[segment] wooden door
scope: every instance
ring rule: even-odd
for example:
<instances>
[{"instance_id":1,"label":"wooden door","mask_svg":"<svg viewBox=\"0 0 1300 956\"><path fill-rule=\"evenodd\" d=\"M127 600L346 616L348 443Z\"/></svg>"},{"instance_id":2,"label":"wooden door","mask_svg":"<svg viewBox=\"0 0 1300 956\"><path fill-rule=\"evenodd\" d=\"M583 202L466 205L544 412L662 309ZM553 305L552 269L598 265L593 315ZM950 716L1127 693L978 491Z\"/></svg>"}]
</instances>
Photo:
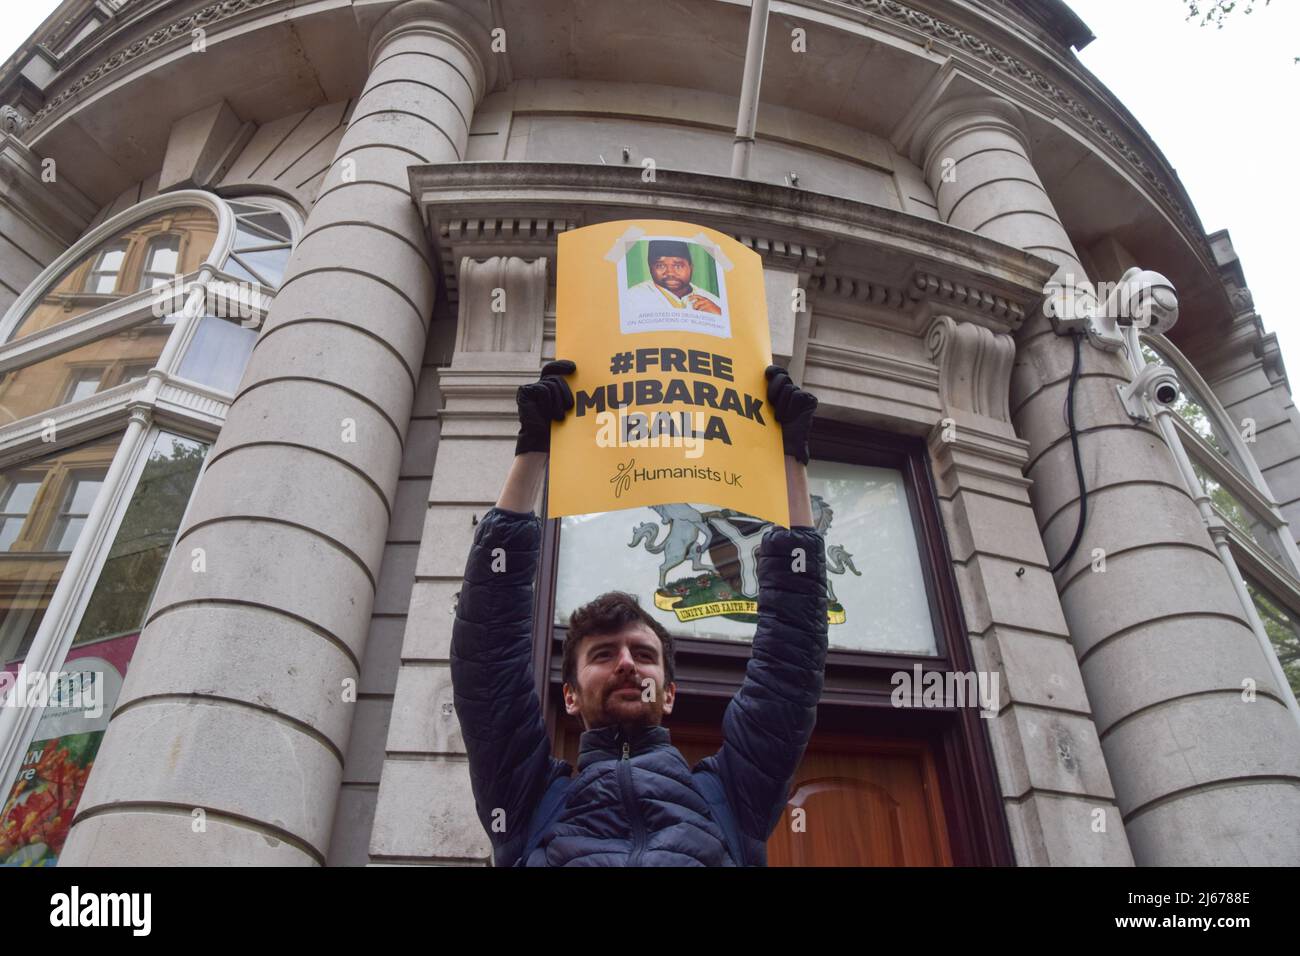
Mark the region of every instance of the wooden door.
<instances>
[{"instance_id":1,"label":"wooden door","mask_svg":"<svg viewBox=\"0 0 1300 956\"><path fill-rule=\"evenodd\" d=\"M907 739L875 738L815 732L792 782L791 795L781 819L768 842L768 866L919 866L952 865L951 855L933 756L925 742ZM691 767L721 747L721 732L711 726L668 722L673 741ZM557 726L556 754L576 765L579 733Z\"/></svg>"}]
</instances>

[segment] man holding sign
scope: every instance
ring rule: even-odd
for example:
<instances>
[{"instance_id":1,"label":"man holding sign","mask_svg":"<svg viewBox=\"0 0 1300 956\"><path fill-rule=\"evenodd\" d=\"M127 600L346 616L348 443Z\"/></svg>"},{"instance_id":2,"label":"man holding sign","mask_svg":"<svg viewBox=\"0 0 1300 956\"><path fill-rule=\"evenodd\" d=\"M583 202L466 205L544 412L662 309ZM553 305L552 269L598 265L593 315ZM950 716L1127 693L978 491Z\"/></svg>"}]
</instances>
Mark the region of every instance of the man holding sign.
<instances>
[{"instance_id":1,"label":"man holding sign","mask_svg":"<svg viewBox=\"0 0 1300 956\"><path fill-rule=\"evenodd\" d=\"M758 620L744 682L724 713L722 749L691 768L673 744L662 721L671 713L676 694L672 635L628 594L609 592L572 612L564 650L565 710L583 721L576 777L570 764L552 756L531 668L533 588L541 537L541 520L530 510L546 473L553 424L572 417L576 397L565 378L577 372L574 362L559 360L546 365L539 381L518 389L521 428L511 469L496 505L478 524L457 604L450 654L455 706L467 752L477 813L492 843L497 866L711 866L766 865L766 842L781 817L793 778L813 729L823 681L827 641L826 565L822 538L814 531L807 483L808 435L817 401L777 366L767 367L766 414L780 427L791 527L772 524L760 544Z\"/></svg>"}]
</instances>

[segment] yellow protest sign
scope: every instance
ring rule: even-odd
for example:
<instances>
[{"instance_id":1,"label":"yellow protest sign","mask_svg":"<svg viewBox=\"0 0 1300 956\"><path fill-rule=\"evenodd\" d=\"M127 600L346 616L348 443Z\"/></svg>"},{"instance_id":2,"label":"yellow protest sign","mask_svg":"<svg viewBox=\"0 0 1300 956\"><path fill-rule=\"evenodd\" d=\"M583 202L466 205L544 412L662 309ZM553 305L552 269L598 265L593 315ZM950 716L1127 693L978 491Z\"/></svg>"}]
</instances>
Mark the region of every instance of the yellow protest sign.
<instances>
[{"instance_id":1,"label":"yellow protest sign","mask_svg":"<svg viewBox=\"0 0 1300 956\"><path fill-rule=\"evenodd\" d=\"M553 517L680 502L708 502L789 527L789 516L780 427L767 403L766 367L772 362L761 257L735 240L712 229L677 221L635 220L604 223L561 234L558 251L556 357L574 361L577 371L567 377L576 405L552 430L547 511Z\"/></svg>"}]
</instances>

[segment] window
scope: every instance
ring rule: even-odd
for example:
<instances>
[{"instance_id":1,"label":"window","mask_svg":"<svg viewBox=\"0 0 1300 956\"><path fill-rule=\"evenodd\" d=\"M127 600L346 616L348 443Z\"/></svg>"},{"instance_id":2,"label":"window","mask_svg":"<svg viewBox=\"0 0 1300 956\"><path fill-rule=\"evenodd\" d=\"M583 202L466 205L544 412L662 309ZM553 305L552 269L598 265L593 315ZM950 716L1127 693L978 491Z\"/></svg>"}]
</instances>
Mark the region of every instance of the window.
<instances>
[{"instance_id":1,"label":"window","mask_svg":"<svg viewBox=\"0 0 1300 956\"><path fill-rule=\"evenodd\" d=\"M1182 393L1172 409L1180 419L1216 453L1226 461L1236 464L1228 442L1208 409L1210 405L1190 383L1180 380ZM1149 342L1143 341L1140 347L1148 363L1158 363L1177 369L1179 365L1154 348Z\"/></svg>"},{"instance_id":2,"label":"window","mask_svg":"<svg viewBox=\"0 0 1300 956\"><path fill-rule=\"evenodd\" d=\"M103 474L113 458L121 438L120 434L61 450L0 474L3 507L0 537L6 546L0 550L0 667L20 660L26 655L63 572L82 525L64 521L57 533L57 539L67 547L55 550L46 549L45 543L54 536L59 517L73 517L67 482L76 475Z\"/></svg>"},{"instance_id":3,"label":"window","mask_svg":"<svg viewBox=\"0 0 1300 956\"><path fill-rule=\"evenodd\" d=\"M21 532L41 483L39 476L18 474L7 479L0 504L0 551L10 551Z\"/></svg>"},{"instance_id":4,"label":"window","mask_svg":"<svg viewBox=\"0 0 1300 956\"><path fill-rule=\"evenodd\" d=\"M1173 408L1176 437L1200 487L1187 488L1192 495L1202 492L1228 529L1229 561L1225 561L1230 575L1240 575L1293 690L1299 689L1296 622L1300 619L1300 553L1275 501L1270 497L1256 462L1212 392L1186 358L1164 337L1147 337L1141 342L1140 357L1132 356L1136 370L1145 362L1159 361L1177 371L1184 394Z\"/></svg>"},{"instance_id":5,"label":"window","mask_svg":"<svg viewBox=\"0 0 1300 956\"><path fill-rule=\"evenodd\" d=\"M82 367L73 371L67 388L62 399L62 403L76 402L98 392L104 369L100 367Z\"/></svg>"},{"instance_id":6,"label":"window","mask_svg":"<svg viewBox=\"0 0 1300 956\"><path fill-rule=\"evenodd\" d=\"M153 365L151 364L127 365L123 370L120 384L138 381L146 378Z\"/></svg>"},{"instance_id":7,"label":"window","mask_svg":"<svg viewBox=\"0 0 1300 956\"><path fill-rule=\"evenodd\" d=\"M1246 577L1247 588L1293 692L1300 696L1300 615L1288 610L1285 604L1251 579Z\"/></svg>"},{"instance_id":8,"label":"window","mask_svg":"<svg viewBox=\"0 0 1300 956\"><path fill-rule=\"evenodd\" d=\"M1210 473L1199 462L1192 460L1192 467L1205 493L1209 497L1214 508L1223 518L1244 535L1272 552L1269 525Z\"/></svg>"},{"instance_id":9,"label":"window","mask_svg":"<svg viewBox=\"0 0 1300 956\"><path fill-rule=\"evenodd\" d=\"M177 206L127 226L83 254L40 291L39 297L26 303L21 318L7 338L12 341L105 307L105 296L117 300L141 290L153 288L153 278L145 275L147 270L163 274L170 283L176 273L190 274L196 271L212 252L217 233L217 218L210 208L199 206Z\"/></svg>"},{"instance_id":10,"label":"window","mask_svg":"<svg viewBox=\"0 0 1300 956\"><path fill-rule=\"evenodd\" d=\"M9 466L0 475L0 668L14 674L22 667L104 674L116 693L211 442L218 434L227 406L218 393L236 388L301 220L288 204L269 199L231 203L193 189L152 198L95 229L38 277L4 315L0 338L0 452ZM53 864L90 767L102 732L79 718L74 732L59 724L58 709L22 708L5 726L0 752L0 803L0 863ZM218 277L195 286L203 265L221 269L236 248L257 285ZM122 446L123 431L144 403L173 430L151 427L141 441ZM157 392L136 387L154 368L163 381ZM73 582L92 582L85 593L70 593ZM176 273L189 284L172 293ZM51 813L58 788L54 772L65 789ZM75 436L86 434L109 436L87 442ZM45 615L57 599L59 614Z\"/></svg>"},{"instance_id":11,"label":"window","mask_svg":"<svg viewBox=\"0 0 1300 956\"><path fill-rule=\"evenodd\" d=\"M223 270L232 276L259 283L270 289L278 288L287 265L292 246L292 233L283 215L268 208L241 202L231 202L230 206L235 213L237 222L236 235L230 256Z\"/></svg>"},{"instance_id":12,"label":"window","mask_svg":"<svg viewBox=\"0 0 1300 956\"><path fill-rule=\"evenodd\" d=\"M172 282L179 271L179 254L181 239L180 235L166 235L150 240L146 254L144 269L139 286L141 291L167 285Z\"/></svg>"},{"instance_id":13,"label":"window","mask_svg":"<svg viewBox=\"0 0 1300 956\"><path fill-rule=\"evenodd\" d=\"M178 372L180 377L209 386L233 395L237 388L257 337L257 331L226 319L203 315Z\"/></svg>"},{"instance_id":14,"label":"window","mask_svg":"<svg viewBox=\"0 0 1300 956\"><path fill-rule=\"evenodd\" d=\"M735 511L697 504L676 504L562 518L554 623L563 626L572 610L607 590L622 590L639 595L642 605L671 632L699 638L750 641L757 621L757 556L761 537L772 524ZM826 543L830 644L832 648L935 655L937 644L903 474L896 469L814 460L808 470L814 524Z\"/></svg>"},{"instance_id":15,"label":"window","mask_svg":"<svg viewBox=\"0 0 1300 956\"><path fill-rule=\"evenodd\" d=\"M48 358L13 370L0 383L0 427L33 416L42 415L58 406L81 400L126 381L121 374L128 369L141 374L146 373L161 355L173 327L164 320L147 318L149 313L145 310L146 319L138 324L101 337Z\"/></svg>"},{"instance_id":16,"label":"window","mask_svg":"<svg viewBox=\"0 0 1300 956\"><path fill-rule=\"evenodd\" d=\"M99 295L110 295L115 292L129 244L121 240L107 245L100 251L87 277L86 291Z\"/></svg>"},{"instance_id":17,"label":"window","mask_svg":"<svg viewBox=\"0 0 1300 956\"><path fill-rule=\"evenodd\" d=\"M167 432L157 432L108 554L63 665L70 686L60 687L60 698L45 707L29 731L19 767L3 781L5 802L0 807L0 865L55 866L93 765L167 557L172 548L208 447L203 443ZM97 687L91 710L74 693L77 685Z\"/></svg>"},{"instance_id":18,"label":"window","mask_svg":"<svg viewBox=\"0 0 1300 956\"><path fill-rule=\"evenodd\" d=\"M103 482L103 473L84 473L72 476L67 485L61 507L55 518L46 543L46 550L60 552L71 551L75 545Z\"/></svg>"},{"instance_id":19,"label":"window","mask_svg":"<svg viewBox=\"0 0 1300 956\"><path fill-rule=\"evenodd\" d=\"M159 432L122 520L74 640L74 645L139 631L197 479L208 448L206 444L168 432Z\"/></svg>"}]
</instances>

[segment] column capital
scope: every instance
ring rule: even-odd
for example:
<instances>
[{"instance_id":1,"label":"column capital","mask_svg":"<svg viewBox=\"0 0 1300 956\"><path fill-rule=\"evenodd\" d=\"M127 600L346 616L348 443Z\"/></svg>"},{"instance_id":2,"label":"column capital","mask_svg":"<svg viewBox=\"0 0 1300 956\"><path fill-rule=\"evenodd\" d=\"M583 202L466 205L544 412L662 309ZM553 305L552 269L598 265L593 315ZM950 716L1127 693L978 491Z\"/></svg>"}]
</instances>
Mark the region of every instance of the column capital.
<instances>
[{"instance_id":1,"label":"column capital","mask_svg":"<svg viewBox=\"0 0 1300 956\"><path fill-rule=\"evenodd\" d=\"M918 125L910 140L909 153L912 160L924 169L928 168L930 161L953 136L982 127L994 129L1011 134L1019 141L1027 158L1030 150L1024 117L1017 106L1008 100L990 93L956 97L937 103Z\"/></svg>"},{"instance_id":2,"label":"column capital","mask_svg":"<svg viewBox=\"0 0 1300 956\"><path fill-rule=\"evenodd\" d=\"M369 41L369 60L372 68L382 50L396 38L409 33L422 32L446 38L460 47L479 67L474 93L476 103L495 85L497 74L497 60L491 49L491 37L486 27L472 15L447 0L407 0L389 10L373 27Z\"/></svg>"}]
</instances>

